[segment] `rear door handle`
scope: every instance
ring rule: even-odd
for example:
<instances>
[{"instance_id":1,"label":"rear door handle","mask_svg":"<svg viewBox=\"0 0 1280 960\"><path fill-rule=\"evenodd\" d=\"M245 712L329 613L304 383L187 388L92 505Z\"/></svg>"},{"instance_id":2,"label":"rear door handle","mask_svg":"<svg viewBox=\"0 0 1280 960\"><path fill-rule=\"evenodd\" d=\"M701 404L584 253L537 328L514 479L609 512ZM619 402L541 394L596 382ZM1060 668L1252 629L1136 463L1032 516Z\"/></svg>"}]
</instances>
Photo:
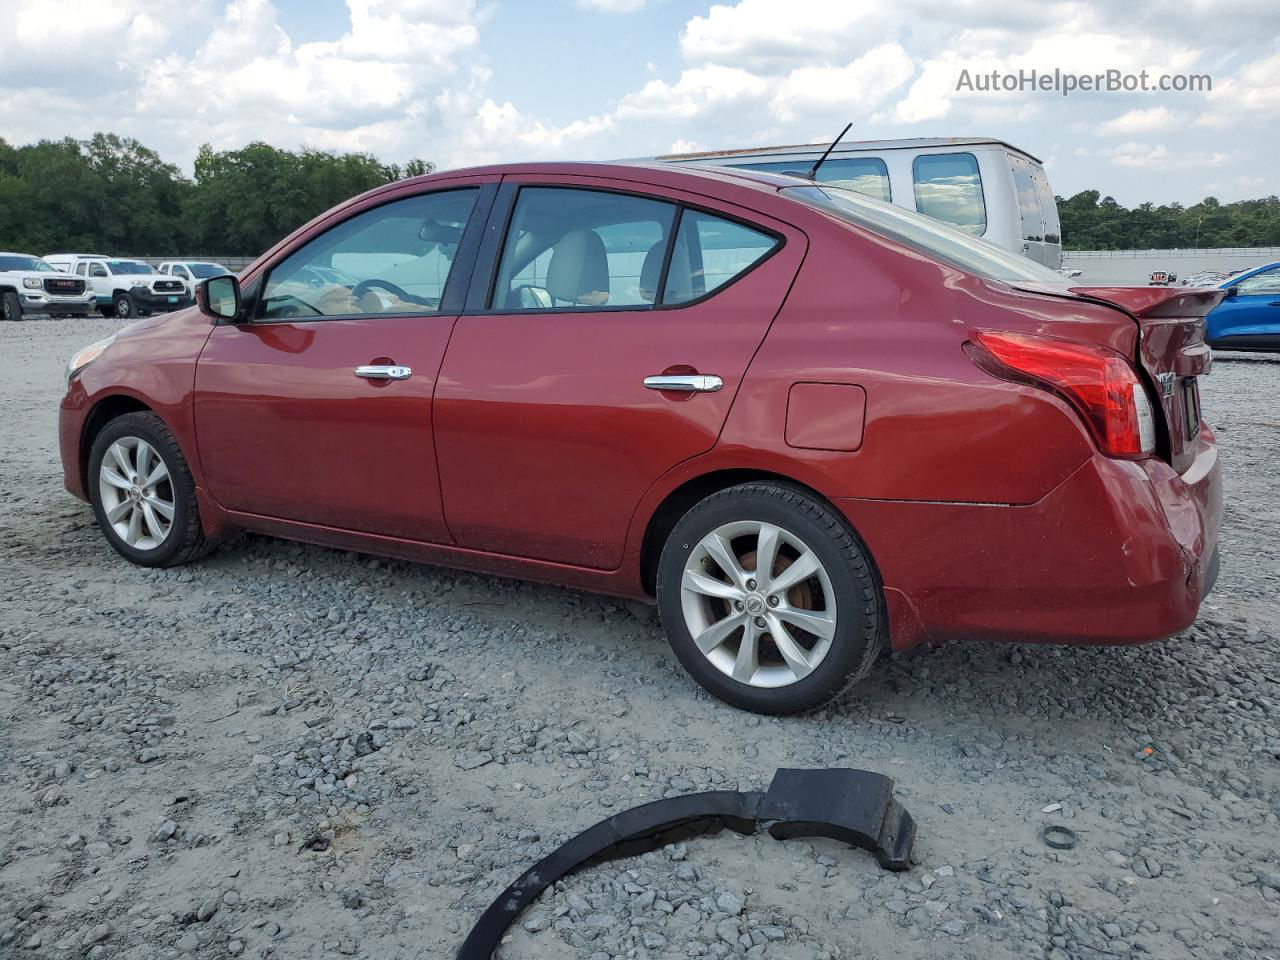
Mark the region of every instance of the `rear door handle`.
<instances>
[{"instance_id":1,"label":"rear door handle","mask_svg":"<svg viewBox=\"0 0 1280 960\"><path fill-rule=\"evenodd\" d=\"M723 381L719 376L711 375L657 375L645 377L644 386L649 389L661 391L686 392L716 392L722 389Z\"/></svg>"},{"instance_id":2,"label":"rear door handle","mask_svg":"<svg viewBox=\"0 0 1280 960\"><path fill-rule=\"evenodd\" d=\"M375 380L406 380L412 376L412 370L409 366L395 365L363 365L355 367L354 372L357 377Z\"/></svg>"}]
</instances>

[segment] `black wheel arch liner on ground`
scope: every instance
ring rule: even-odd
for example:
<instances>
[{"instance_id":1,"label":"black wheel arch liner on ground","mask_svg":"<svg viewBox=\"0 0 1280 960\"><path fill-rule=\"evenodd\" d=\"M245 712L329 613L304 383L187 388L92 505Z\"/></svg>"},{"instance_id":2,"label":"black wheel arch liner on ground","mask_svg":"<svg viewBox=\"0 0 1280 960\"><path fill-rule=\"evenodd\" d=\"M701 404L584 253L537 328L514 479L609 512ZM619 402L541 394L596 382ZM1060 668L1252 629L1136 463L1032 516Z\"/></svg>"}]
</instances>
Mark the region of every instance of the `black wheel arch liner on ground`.
<instances>
[{"instance_id":1,"label":"black wheel arch liner on ground","mask_svg":"<svg viewBox=\"0 0 1280 960\"><path fill-rule=\"evenodd\" d=\"M525 872L485 910L457 952L457 960L488 960L517 916L548 887L582 867L647 852L676 841L728 828L740 834L751 835L762 825L774 838L828 837L872 852L881 866L892 871L907 870L916 827L912 818L893 796L894 780L875 772L845 768L810 769L777 769L767 792L712 791L669 798L621 811L578 834Z\"/></svg>"}]
</instances>

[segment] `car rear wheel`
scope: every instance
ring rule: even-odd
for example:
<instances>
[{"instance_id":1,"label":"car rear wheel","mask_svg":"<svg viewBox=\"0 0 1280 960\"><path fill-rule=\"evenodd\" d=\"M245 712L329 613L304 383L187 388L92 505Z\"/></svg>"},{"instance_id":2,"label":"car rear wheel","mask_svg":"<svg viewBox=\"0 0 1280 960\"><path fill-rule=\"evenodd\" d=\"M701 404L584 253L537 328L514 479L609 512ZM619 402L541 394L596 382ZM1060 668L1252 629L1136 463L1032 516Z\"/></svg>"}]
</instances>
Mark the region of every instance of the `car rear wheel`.
<instances>
[{"instance_id":1,"label":"car rear wheel","mask_svg":"<svg viewBox=\"0 0 1280 960\"><path fill-rule=\"evenodd\" d=\"M21 303L16 292L6 290L0 297L0 314L6 322L22 321Z\"/></svg>"},{"instance_id":2,"label":"car rear wheel","mask_svg":"<svg viewBox=\"0 0 1280 960\"><path fill-rule=\"evenodd\" d=\"M136 311L132 297L128 294L121 293L116 295L113 301L113 306L116 316L120 318L129 318L134 316Z\"/></svg>"},{"instance_id":3,"label":"car rear wheel","mask_svg":"<svg viewBox=\"0 0 1280 960\"><path fill-rule=\"evenodd\" d=\"M141 412L127 414L108 423L96 438L91 449L88 475L90 496L98 523L110 545L129 561L143 566L166 567L189 562L207 553L212 546L204 536L199 517L194 484L187 462L168 427L153 413Z\"/></svg>"},{"instance_id":4,"label":"car rear wheel","mask_svg":"<svg viewBox=\"0 0 1280 960\"><path fill-rule=\"evenodd\" d=\"M887 633L881 587L867 552L845 520L803 490L777 484L751 483L728 488L701 501L679 521L663 549L657 576L657 601L664 628L677 657L698 682L717 697L744 709L767 714L789 714L818 707L867 675L883 647Z\"/></svg>"}]
</instances>

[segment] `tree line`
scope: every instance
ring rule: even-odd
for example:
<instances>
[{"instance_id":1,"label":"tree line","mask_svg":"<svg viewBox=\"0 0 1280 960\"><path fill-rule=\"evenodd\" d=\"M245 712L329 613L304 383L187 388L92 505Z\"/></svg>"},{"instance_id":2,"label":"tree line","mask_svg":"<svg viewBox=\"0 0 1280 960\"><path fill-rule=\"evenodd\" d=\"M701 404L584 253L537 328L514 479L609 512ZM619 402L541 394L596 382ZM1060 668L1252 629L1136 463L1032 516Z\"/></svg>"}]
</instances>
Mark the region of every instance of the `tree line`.
<instances>
[{"instance_id":1,"label":"tree line","mask_svg":"<svg viewBox=\"0 0 1280 960\"><path fill-rule=\"evenodd\" d=\"M1067 249L1084 250L1246 247L1280 246L1280 198L1274 195L1260 199L1223 204L1211 196L1189 207L1176 203L1157 206L1148 202L1128 209L1109 196L1101 197L1097 190L1086 190L1067 199L1057 198L1064 245Z\"/></svg>"},{"instance_id":2,"label":"tree line","mask_svg":"<svg viewBox=\"0 0 1280 960\"><path fill-rule=\"evenodd\" d=\"M41 254L60 250L139 255L200 255L253 256L326 209L351 196L390 181L430 172L434 165L418 158L402 165L384 163L371 154L279 149L258 141L237 150L216 151L206 144L199 149L191 178L135 139L99 132L88 140L45 140L16 148L0 138L0 249ZM1211 196L1192 206L1141 204L1130 209L1093 189L1058 201L1064 244L1068 249L1121 249L1280 246L1280 200L1275 196L1223 205Z\"/></svg>"},{"instance_id":3,"label":"tree line","mask_svg":"<svg viewBox=\"0 0 1280 960\"><path fill-rule=\"evenodd\" d=\"M431 172L433 164L416 159L402 165L385 163L366 153L338 153L307 149L289 152L257 141L237 150L215 151L208 145L201 146L190 178L135 139L99 132L86 141L67 138L14 147L0 138L0 249L38 254L67 251L148 256L202 255L255 256L297 227L344 199L387 182Z\"/></svg>"}]
</instances>

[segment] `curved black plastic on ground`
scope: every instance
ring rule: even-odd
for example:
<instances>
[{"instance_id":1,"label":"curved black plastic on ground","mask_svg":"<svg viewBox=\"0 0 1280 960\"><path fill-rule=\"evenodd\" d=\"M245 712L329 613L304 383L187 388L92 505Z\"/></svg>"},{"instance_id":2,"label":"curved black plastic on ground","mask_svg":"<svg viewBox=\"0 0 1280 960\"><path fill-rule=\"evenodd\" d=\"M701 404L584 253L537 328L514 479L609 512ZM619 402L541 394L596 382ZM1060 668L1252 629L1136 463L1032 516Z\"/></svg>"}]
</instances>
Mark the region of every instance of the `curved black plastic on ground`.
<instances>
[{"instance_id":1,"label":"curved black plastic on ground","mask_svg":"<svg viewBox=\"0 0 1280 960\"><path fill-rule=\"evenodd\" d=\"M523 874L485 910L460 948L456 960L488 960L515 918L549 886L583 866L646 852L682 839L727 828L744 835L753 834L762 823L776 839L820 836L839 840L872 852L883 868L898 871L907 869L915 830L913 819L893 797L893 779L872 772L852 769L777 770L767 793L719 791L685 795L631 808L603 820L561 846Z\"/></svg>"}]
</instances>

